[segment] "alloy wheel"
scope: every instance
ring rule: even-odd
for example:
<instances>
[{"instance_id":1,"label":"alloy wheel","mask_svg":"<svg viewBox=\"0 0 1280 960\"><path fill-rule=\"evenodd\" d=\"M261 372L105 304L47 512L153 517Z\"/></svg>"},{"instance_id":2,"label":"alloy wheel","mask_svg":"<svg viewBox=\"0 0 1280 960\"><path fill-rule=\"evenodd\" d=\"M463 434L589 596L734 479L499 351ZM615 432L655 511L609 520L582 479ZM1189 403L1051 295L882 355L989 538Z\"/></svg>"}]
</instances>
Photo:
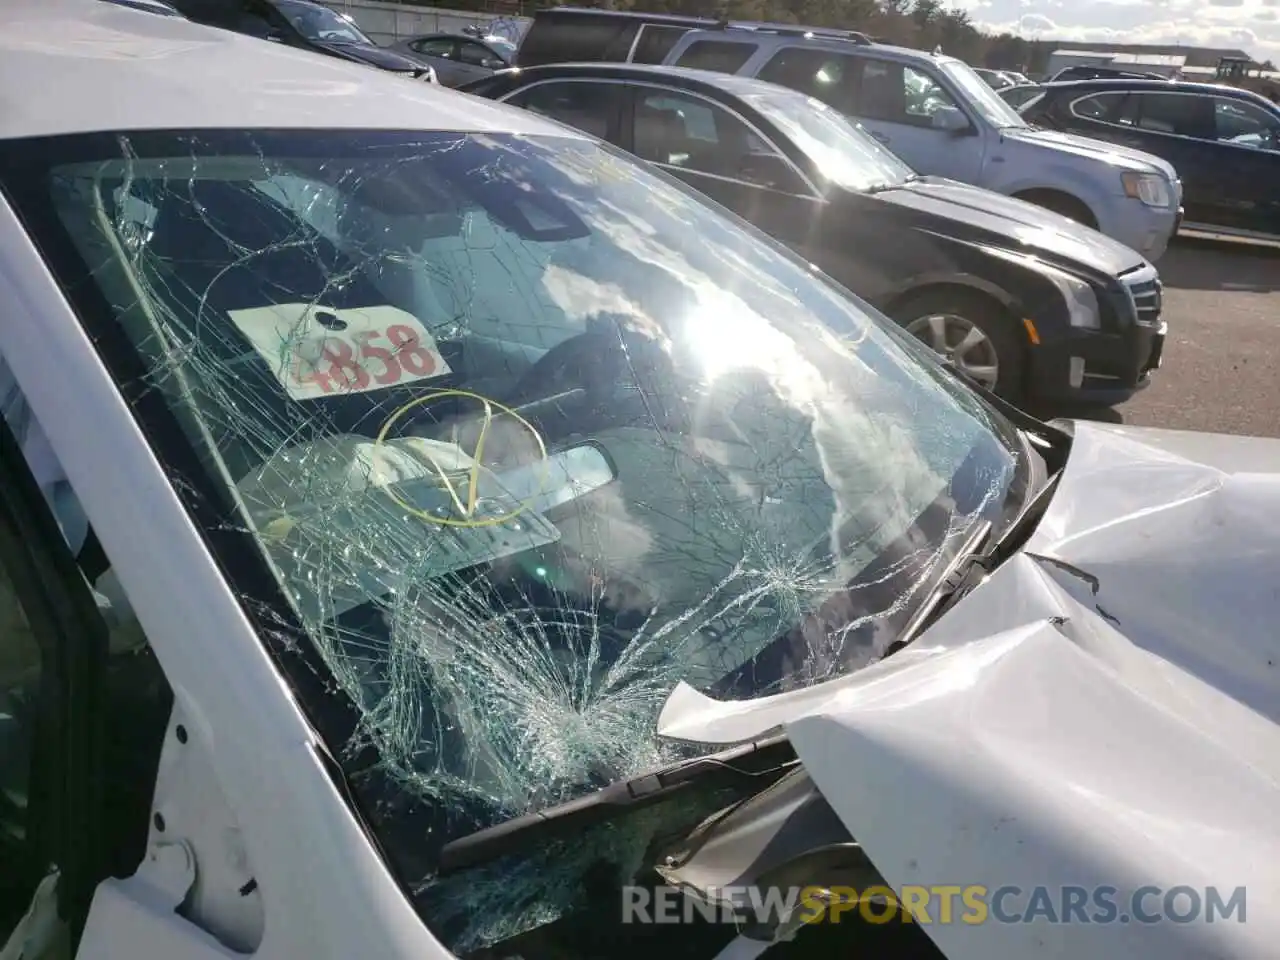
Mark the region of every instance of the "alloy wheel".
<instances>
[{"instance_id":1,"label":"alloy wheel","mask_svg":"<svg viewBox=\"0 0 1280 960\"><path fill-rule=\"evenodd\" d=\"M999 377L999 361L994 343L976 324L962 316L951 314L930 314L918 318L906 324L906 330L939 354L951 360L958 368L989 389L994 389Z\"/></svg>"}]
</instances>

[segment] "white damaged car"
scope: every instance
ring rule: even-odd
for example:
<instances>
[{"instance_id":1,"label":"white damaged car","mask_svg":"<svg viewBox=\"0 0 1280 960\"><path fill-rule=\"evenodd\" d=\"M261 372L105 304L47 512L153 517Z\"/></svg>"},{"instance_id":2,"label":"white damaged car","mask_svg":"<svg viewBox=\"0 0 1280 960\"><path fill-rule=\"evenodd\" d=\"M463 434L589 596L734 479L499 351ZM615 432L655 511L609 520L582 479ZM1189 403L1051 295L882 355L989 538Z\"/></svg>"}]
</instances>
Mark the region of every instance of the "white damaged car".
<instances>
[{"instance_id":1,"label":"white damaged car","mask_svg":"<svg viewBox=\"0 0 1280 960\"><path fill-rule=\"evenodd\" d=\"M535 115L222 32L86 0L10 0L0 41L0 397L0 958L112 960L547 958L945 957L949 960L1272 958L1280 938L1280 688L1275 623L1280 607L1280 442L1034 421L972 389L913 338L750 227L613 149Z\"/></svg>"}]
</instances>

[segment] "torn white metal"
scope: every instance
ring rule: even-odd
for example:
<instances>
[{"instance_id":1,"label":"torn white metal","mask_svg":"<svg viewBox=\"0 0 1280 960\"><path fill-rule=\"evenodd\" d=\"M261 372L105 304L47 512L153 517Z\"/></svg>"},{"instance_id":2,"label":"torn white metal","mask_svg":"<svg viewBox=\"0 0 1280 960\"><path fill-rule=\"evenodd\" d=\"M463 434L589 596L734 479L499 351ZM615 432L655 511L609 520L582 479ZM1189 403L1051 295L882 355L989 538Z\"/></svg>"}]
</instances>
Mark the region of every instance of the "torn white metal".
<instances>
[{"instance_id":1,"label":"torn white metal","mask_svg":"<svg viewBox=\"0 0 1280 960\"><path fill-rule=\"evenodd\" d=\"M748 703L718 703L682 687L663 710L661 732L727 745L781 726L824 795L891 885L961 883L987 886L1117 888L1120 903L1142 886L1218 888L1225 899L1243 886L1253 907L1247 922L1128 924L1049 923L933 924L928 931L950 960L1025 956L1042 951L1061 957L1269 957L1280 925L1266 906L1280 894L1280 834L1274 814L1280 795L1280 651L1275 642L1276 597L1267 577L1280 560L1280 443L1079 424L1062 484L1031 542L905 651L875 666L815 688Z\"/></svg>"}]
</instances>

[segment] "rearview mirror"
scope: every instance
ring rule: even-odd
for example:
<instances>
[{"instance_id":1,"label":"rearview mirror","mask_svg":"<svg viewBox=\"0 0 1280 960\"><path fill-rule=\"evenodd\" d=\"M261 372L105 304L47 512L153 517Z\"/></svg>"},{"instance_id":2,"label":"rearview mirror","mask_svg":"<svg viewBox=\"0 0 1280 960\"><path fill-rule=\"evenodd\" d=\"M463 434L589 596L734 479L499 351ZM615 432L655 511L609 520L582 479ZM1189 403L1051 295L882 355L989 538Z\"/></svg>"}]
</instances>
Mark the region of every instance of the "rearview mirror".
<instances>
[{"instance_id":1,"label":"rearview mirror","mask_svg":"<svg viewBox=\"0 0 1280 960\"><path fill-rule=\"evenodd\" d=\"M944 106L939 108L932 114L931 123L933 128L953 134L960 134L970 130L970 125L968 119L963 112L953 106Z\"/></svg>"}]
</instances>

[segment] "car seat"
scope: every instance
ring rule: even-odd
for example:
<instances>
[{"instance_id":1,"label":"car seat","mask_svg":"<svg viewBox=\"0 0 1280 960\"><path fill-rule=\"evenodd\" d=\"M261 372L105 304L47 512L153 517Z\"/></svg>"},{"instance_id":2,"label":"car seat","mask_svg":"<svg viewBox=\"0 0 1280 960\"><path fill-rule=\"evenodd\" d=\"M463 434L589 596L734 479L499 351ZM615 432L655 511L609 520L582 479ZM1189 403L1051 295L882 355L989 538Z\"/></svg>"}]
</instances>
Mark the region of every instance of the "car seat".
<instances>
[{"instance_id":1,"label":"car seat","mask_svg":"<svg viewBox=\"0 0 1280 960\"><path fill-rule=\"evenodd\" d=\"M658 107L646 102L636 104L634 127L634 142L637 153L646 160L662 164L682 166L688 162L690 144L683 119L677 109Z\"/></svg>"}]
</instances>

